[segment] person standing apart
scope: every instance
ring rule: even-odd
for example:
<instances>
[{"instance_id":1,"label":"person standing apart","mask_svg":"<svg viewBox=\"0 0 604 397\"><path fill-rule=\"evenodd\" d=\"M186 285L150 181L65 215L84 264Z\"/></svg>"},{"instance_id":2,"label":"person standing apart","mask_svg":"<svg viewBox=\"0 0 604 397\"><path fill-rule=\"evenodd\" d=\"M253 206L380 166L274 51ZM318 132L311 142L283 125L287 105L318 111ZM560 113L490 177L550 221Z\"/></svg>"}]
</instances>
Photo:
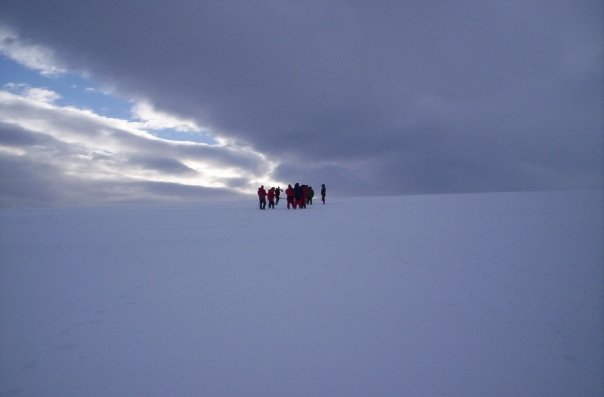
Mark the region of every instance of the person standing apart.
<instances>
[{"instance_id":1,"label":"person standing apart","mask_svg":"<svg viewBox=\"0 0 604 397\"><path fill-rule=\"evenodd\" d=\"M325 204L326 190L325 184L322 184L321 192L322 202L324 204Z\"/></svg>"},{"instance_id":2,"label":"person standing apart","mask_svg":"<svg viewBox=\"0 0 604 397\"><path fill-rule=\"evenodd\" d=\"M265 210L266 208L266 199L267 193L263 185L258 189L259 204L260 210Z\"/></svg>"}]
</instances>

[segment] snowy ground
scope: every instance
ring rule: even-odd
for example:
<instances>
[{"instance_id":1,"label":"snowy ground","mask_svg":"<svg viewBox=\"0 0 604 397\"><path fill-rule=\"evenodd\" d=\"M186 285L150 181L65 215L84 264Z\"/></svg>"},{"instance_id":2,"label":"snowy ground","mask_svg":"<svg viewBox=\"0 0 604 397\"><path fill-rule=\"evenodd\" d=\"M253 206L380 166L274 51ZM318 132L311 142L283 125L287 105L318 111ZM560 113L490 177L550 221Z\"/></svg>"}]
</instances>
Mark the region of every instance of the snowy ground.
<instances>
[{"instance_id":1,"label":"snowy ground","mask_svg":"<svg viewBox=\"0 0 604 397\"><path fill-rule=\"evenodd\" d=\"M287 211L282 204L275 210L257 211L255 201L205 204L72 209L0 210L0 396L182 396L532 396L604 396L604 297L602 192L557 192L338 199L301 211Z\"/></svg>"}]
</instances>

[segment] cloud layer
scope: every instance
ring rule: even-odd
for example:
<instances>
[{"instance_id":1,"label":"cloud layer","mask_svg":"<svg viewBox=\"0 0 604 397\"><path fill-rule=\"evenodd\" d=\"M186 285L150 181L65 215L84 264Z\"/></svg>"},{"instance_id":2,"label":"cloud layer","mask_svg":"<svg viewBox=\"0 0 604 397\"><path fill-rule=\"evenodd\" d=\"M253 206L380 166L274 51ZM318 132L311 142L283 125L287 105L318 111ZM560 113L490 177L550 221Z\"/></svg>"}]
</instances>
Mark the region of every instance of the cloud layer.
<instances>
[{"instance_id":1,"label":"cloud layer","mask_svg":"<svg viewBox=\"0 0 604 397\"><path fill-rule=\"evenodd\" d=\"M232 197L250 191L258 178L265 178L272 165L259 154L248 148L227 143L213 145L190 142L175 142L157 138L138 127L140 123L102 117L86 110L58 106L47 101L49 93L40 97L36 89L33 96L20 95L0 90L0 171L1 182L0 205L89 204L129 200L170 200Z\"/></svg>"},{"instance_id":2,"label":"cloud layer","mask_svg":"<svg viewBox=\"0 0 604 397\"><path fill-rule=\"evenodd\" d=\"M45 47L68 69L87 72L126 95L207 128L222 138L245 143L280 165L272 173L276 180L326 183L342 194L385 194L545 189L600 188L602 184L602 4L594 1L567 1L451 2L431 1L377 2L211 1L81 2L50 0L36 4L7 0L0 6L0 22L14 31L28 43ZM146 164L170 169L169 162L147 159ZM243 160L253 169L262 168L262 162ZM215 156L216 160L230 152L221 150Z\"/></svg>"}]
</instances>

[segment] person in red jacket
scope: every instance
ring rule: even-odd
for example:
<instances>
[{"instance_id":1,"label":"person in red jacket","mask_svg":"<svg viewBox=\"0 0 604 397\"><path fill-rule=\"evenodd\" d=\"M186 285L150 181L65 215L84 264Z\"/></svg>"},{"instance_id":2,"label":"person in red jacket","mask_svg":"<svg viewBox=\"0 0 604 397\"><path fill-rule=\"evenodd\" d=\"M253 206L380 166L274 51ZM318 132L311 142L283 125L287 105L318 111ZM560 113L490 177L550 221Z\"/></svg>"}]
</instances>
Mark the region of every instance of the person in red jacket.
<instances>
[{"instance_id":1,"label":"person in red jacket","mask_svg":"<svg viewBox=\"0 0 604 397\"><path fill-rule=\"evenodd\" d=\"M301 186L302 195L301 196L299 204L300 208L306 208L307 206L307 205L308 185L305 184Z\"/></svg>"},{"instance_id":2,"label":"person in red jacket","mask_svg":"<svg viewBox=\"0 0 604 397\"><path fill-rule=\"evenodd\" d=\"M292 205L295 210L296 208L294 200L294 190L291 185L292 184L289 184L287 189L285 190L287 202L287 207L289 210Z\"/></svg>"},{"instance_id":3,"label":"person in red jacket","mask_svg":"<svg viewBox=\"0 0 604 397\"><path fill-rule=\"evenodd\" d=\"M275 188L273 187L270 188L267 194L269 204L269 208L275 208Z\"/></svg>"},{"instance_id":4,"label":"person in red jacket","mask_svg":"<svg viewBox=\"0 0 604 397\"><path fill-rule=\"evenodd\" d=\"M266 206L266 199L267 193L263 185L258 189L259 205L259 206L261 210L265 210Z\"/></svg>"}]
</instances>

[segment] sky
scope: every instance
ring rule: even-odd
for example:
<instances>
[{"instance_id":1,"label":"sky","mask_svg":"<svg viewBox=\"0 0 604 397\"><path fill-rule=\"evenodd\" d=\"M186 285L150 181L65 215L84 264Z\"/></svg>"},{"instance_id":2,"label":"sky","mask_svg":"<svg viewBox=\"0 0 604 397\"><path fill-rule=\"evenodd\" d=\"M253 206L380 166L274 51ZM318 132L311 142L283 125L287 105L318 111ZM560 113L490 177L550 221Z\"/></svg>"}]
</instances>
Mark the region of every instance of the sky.
<instances>
[{"instance_id":1,"label":"sky","mask_svg":"<svg viewBox=\"0 0 604 397\"><path fill-rule=\"evenodd\" d=\"M297 182L328 186L329 195L389 195L536 190L602 189L604 144L603 51L603 7L600 1L523 0L497 1L306 1L271 0L249 1L149 0L144 2L47 0L43 2L4 0L0 5L0 206L74 205L126 201L163 201L221 199L254 193L260 184L271 186Z\"/></svg>"}]
</instances>

